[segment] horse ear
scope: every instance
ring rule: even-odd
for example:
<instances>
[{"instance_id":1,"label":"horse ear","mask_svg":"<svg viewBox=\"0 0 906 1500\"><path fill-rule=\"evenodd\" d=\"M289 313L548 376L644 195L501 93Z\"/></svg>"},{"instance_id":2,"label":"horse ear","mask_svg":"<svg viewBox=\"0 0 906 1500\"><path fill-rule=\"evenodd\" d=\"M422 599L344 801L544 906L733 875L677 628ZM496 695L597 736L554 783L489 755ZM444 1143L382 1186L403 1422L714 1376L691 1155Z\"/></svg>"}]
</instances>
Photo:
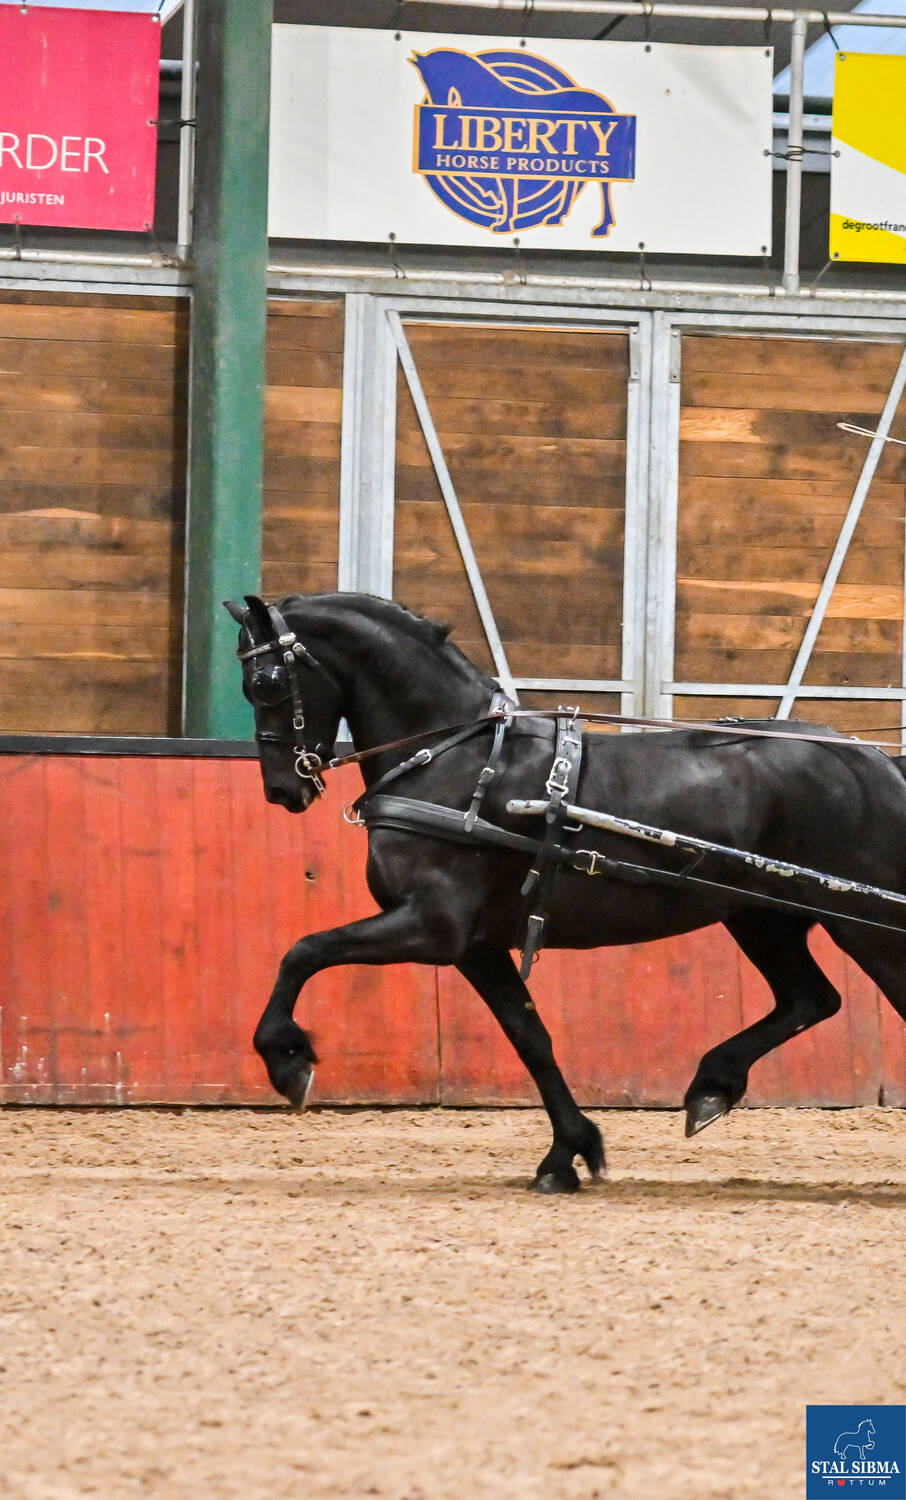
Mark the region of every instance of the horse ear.
<instances>
[{"instance_id":1,"label":"horse ear","mask_svg":"<svg viewBox=\"0 0 906 1500\"><path fill-rule=\"evenodd\" d=\"M234 601L226 600L223 605L230 615L240 626L244 624L245 619L248 612L246 608Z\"/></svg>"},{"instance_id":2,"label":"horse ear","mask_svg":"<svg viewBox=\"0 0 906 1500\"><path fill-rule=\"evenodd\" d=\"M244 595L248 607L244 623L253 637L266 639L275 632L266 606L262 599L254 595Z\"/></svg>"}]
</instances>

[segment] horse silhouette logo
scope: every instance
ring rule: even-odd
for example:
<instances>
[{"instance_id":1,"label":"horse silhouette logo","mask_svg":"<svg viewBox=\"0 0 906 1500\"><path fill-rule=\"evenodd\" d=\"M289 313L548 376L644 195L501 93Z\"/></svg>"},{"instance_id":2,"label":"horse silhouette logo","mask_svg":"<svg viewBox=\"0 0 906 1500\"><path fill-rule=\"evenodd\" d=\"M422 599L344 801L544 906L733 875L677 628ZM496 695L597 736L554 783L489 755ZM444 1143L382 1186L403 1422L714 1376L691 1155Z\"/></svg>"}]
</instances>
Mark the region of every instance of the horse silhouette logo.
<instances>
[{"instance_id":1,"label":"horse silhouette logo","mask_svg":"<svg viewBox=\"0 0 906 1500\"><path fill-rule=\"evenodd\" d=\"M870 1418L859 1423L857 1430L853 1432L841 1432L836 1439L834 1445L834 1453L845 1462L849 1461L846 1456L854 1450L860 1461L865 1460L867 1454L874 1450L875 1427Z\"/></svg>"},{"instance_id":2,"label":"horse silhouette logo","mask_svg":"<svg viewBox=\"0 0 906 1500\"><path fill-rule=\"evenodd\" d=\"M560 226L585 186L597 182L602 192L602 214L591 236L604 238L613 226L612 183L635 180L636 117L619 114L603 95L577 86L572 78L545 59L526 52L489 51L471 55L448 47L411 57L425 87L427 97L416 107L414 165L438 199L458 217L497 234L511 234L538 226Z\"/></svg>"}]
</instances>

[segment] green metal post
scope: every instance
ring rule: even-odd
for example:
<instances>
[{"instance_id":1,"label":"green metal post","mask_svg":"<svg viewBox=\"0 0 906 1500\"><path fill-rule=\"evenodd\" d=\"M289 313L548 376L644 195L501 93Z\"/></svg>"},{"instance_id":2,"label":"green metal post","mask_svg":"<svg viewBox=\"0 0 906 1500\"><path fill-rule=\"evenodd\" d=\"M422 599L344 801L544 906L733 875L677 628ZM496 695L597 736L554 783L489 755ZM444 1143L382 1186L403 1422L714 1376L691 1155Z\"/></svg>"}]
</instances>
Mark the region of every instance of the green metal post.
<instances>
[{"instance_id":1,"label":"green metal post","mask_svg":"<svg viewBox=\"0 0 906 1500\"><path fill-rule=\"evenodd\" d=\"M195 277L192 302L189 415L189 475L185 574L184 733L192 737L249 738L252 717L241 695L234 654L235 626L221 606L223 600L259 590L261 563L261 515L267 273L267 188L272 0L201 0L198 11L198 89L195 172Z\"/></svg>"}]
</instances>

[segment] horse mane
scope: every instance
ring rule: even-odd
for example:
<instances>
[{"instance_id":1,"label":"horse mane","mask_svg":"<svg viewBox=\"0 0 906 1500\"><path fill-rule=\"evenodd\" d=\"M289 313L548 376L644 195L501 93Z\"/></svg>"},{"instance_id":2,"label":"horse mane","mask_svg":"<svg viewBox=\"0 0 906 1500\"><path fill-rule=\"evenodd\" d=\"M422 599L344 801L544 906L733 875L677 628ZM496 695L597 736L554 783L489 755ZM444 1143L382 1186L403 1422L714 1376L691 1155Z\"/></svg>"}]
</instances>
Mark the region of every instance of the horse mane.
<instances>
[{"instance_id":1,"label":"horse mane","mask_svg":"<svg viewBox=\"0 0 906 1500\"><path fill-rule=\"evenodd\" d=\"M292 594L277 603L282 611L323 605L333 609L339 609L363 617L377 625L399 630L412 639L444 655L448 662L470 677L493 683L487 673L468 658L450 638L452 626L448 623L436 621L416 613L396 601L364 593L351 592L313 595Z\"/></svg>"}]
</instances>

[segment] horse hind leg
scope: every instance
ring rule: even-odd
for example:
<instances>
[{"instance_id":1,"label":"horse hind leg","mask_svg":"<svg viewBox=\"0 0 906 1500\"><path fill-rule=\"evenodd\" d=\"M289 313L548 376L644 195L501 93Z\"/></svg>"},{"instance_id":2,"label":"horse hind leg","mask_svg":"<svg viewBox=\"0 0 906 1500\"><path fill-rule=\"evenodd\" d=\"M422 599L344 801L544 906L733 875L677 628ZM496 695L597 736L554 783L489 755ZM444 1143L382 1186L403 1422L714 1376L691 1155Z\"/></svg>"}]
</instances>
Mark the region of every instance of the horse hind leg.
<instances>
[{"instance_id":1,"label":"horse hind leg","mask_svg":"<svg viewBox=\"0 0 906 1500\"><path fill-rule=\"evenodd\" d=\"M841 998L810 953L806 942L811 921L772 913L748 911L727 920L725 925L743 952L763 976L772 990L775 1006L769 1014L704 1054L685 1097L686 1135L692 1136L726 1113L742 1098L747 1086L749 1069L756 1061L797 1034L838 1012Z\"/></svg>"},{"instance_id":2,"label":"horse hind leg","mask_svg":"<svg viewBox=\"0 0 906 1500\"><path fill-rule=\"evenodd\" d=\"M850 957L877 986L902 1019L906 1022L906 935L879 929L868 929L846 921L828 921L824 925L835 943Z\"/></svg>"}]
</instances>

